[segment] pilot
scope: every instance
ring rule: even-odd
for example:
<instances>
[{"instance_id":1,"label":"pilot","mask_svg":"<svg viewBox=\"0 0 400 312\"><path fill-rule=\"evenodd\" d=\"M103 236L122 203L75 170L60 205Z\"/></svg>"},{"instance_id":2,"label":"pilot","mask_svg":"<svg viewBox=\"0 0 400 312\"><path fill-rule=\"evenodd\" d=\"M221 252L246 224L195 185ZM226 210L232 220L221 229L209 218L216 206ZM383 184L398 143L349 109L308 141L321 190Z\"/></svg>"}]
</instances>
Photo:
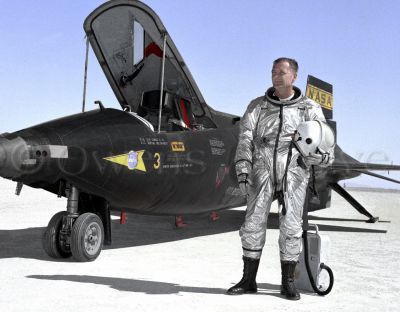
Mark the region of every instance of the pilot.
<instances>
[{"instance_id":1,"label":"pilot","mask_svg":"<svg viewBox=\"0 0 400 312\"><path fill-rule=\"evenodd\" d=\"M279 58L273 62L272 73L272 87L267 90L264 96L258 97L250 102L240 124L239 141L235 157L236 171L240 188L243 194L247 196L247 207L245 220L239 232L242 242L244 267L243 276L239 283L230 288L227 293L232 295L257 292L256 276L262 251L265 243L267 220L271 204L274 199L279 199L279 244L282 276L281 293L291 300L299 300L300 296L294 284L294 273L302 248L302 214L310 172L311 165L326 166L330 165L334 160L333 147L328 154L310 153L304 157L299 152L293 143L292 137L298 125L304 121L315 120L326 121L322 112L320 105L302 95L301 90L293 85L297 77L298 65L294 59L286 58Z\"/></svg>"}]
</instances>

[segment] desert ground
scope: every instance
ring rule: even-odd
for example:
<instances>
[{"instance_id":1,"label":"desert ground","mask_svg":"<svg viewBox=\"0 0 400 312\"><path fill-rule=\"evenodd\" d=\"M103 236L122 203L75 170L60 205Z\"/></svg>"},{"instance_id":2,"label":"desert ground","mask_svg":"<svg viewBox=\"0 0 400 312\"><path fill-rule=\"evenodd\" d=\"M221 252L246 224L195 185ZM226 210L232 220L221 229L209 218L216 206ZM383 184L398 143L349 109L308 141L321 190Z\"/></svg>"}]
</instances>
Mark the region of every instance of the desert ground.
<instances>
[{"instance_id":1,"label":"desert ground","mask_svg":"<svg viewBox=\"0 0 400 312\"><path fill-rule=\"evenodd\" d=\"M129 213L126 225L121 225L117 215L113 221L113 245L106 247L94 262L78 263L70 259L61 261L52 259L43 251L41 243L42 234L50 218L58 211L65 210L66 200L44 191L24 186L20 197L14 195L16 183L0 178L0 311L201 311L352 311L400 311L400 301L400 193L391 191L349 190L373 215L380 217L380 222L373 224L365 223L366 218L361 215L339 196L333 193L331 208L316 212L310 213L310 223L317 223L322 234L329 236L331 243L329 265L334 271L335 281L332 292L324 297L302 291L300 301L288 301L279 294L280 276L277 206L273 207L269 220L266 243L257 278L259 292L253 295L231 296L225 295L225 290L240 280L242 273L241 247L238 230L244 219L244 208L221 211L219 220L213 223L207 214L186 216L187 228L175 229L173 217L143 216Z\"/></svg>"}]
</instances>

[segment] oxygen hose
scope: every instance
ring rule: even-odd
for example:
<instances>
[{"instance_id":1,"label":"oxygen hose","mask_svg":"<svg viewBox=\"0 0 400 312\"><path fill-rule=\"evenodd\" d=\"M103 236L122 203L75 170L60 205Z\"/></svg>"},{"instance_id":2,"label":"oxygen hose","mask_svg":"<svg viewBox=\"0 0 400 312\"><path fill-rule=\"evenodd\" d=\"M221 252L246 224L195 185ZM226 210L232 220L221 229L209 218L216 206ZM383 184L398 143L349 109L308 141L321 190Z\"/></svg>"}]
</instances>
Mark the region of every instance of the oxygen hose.
<instances>
[{"instance_id":1,"label":"oxygen hose","mask_svg":"<svg viewBox=\"0 0 400 312\"><path fill-rule=\"evenodd\" d=\"M328 272L330 280L328 288L324 291L319 290L313 278L312 273L310 268L309 259L308 247L307 230L303 230L304 250L304 254L306 267L310 282L314 290L318 295L323 296L328 294L331 292L334 282L334 276L332 270L328 266L323 263L320 264L320 269L324 269Z\"/></svg>"}]
</instances>

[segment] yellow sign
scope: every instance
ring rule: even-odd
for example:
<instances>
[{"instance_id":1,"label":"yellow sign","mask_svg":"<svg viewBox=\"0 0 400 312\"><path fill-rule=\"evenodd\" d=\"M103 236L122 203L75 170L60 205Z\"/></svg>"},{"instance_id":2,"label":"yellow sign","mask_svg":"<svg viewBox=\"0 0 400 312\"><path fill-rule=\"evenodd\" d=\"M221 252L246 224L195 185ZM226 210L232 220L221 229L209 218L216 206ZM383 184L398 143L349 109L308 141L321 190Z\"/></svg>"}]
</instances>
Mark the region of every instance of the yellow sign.
<instances>
[{"instance_id":1,"label":"yellow sign","mask_svg":"<svg viewBox=\"0 0 400 312\"><path fill-rule=\"evenodd\" d=\"M170 143L172 144L171 145L172 151L177 152L183 152L185 151L185 147L183 142L174 141Z\"/></svg>"},{"instance_id":2,"label":"yellow sign","mask_svg":"<svg viewBox=\"0 0 400 312\"><path fill-rule=\"evenodd\" d=\"M306 92L306 96L319 104L323 107L329 110L333 110L333 95L321 89L310 84L307 84Z\"/></svg>"},{"instance_id":3,"label":"yellow sign","mask_svg":"<svg viewBox=\"0 0 400 312\"><path fill-rule=\"evenodd\" d=\"M140 150L142 151L130 151L129 153L108 157L104 158L105 160L121 165L125 166L130 170L137 170L141 171L146 172L145 163L144 165L143 158L144 150Z\"/></svg>"}]
</instances>

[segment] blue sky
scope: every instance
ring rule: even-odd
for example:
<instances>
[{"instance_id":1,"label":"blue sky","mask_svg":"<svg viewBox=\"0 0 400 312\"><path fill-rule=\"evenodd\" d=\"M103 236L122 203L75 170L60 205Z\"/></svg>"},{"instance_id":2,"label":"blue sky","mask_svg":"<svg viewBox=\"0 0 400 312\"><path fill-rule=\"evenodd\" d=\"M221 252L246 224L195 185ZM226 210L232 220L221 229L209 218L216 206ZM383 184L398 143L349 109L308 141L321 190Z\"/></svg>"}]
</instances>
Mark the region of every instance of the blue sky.
<instances>
[{"instance_id":1,"label":"blue sky","mask_svg":"<svg viewBox=\"0 0 400 312\"><path fill-rule=\"evenodd\" d=\"M201 1L181 0L149 0L144 1L157 12L189 67L207 103L217 110L242 115L247 104L251 99L262 94L270 85L271 62L279 56L288 56L299 60L300 70L297 85L304 90L308 73L334 85L334 118L338 124L338 144L349 154L361 161L400 164L399 130L400 104L398 75L400 71L400 22L398 16L400 1L277 1L255 0L250 1L206 0ZM12 132L44 121L79 112L81 108L85 46L84 34L82 26L84 18L103 1L92 0L80 1L61 0L53 1L8 1L0 0L1 7L0 16L1 59L0 68L0 132ZM94 109L93 101L99 99L108 107L120 107L117 102L95 58L91 53L89 63L89 76L87 101L88 109ZM366 177L352 183L396 188L400 186ZM400 174L391 172L390 177L400 179Z\"/></svg>"}]
</instances>

